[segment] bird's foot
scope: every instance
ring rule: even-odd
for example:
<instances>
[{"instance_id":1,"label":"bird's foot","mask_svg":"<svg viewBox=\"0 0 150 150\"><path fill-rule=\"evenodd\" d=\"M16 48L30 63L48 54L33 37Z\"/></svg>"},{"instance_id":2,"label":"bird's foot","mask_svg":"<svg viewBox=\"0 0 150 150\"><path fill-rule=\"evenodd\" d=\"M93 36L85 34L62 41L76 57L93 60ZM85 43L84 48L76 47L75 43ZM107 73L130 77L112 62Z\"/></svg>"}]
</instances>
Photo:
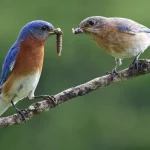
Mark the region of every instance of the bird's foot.
<instances>
[{"instance_id":1,"label":"bird's foot","mask_svg":"<svg viewBox=\"0 0 150 150\"><path fill-rule=\"evenodd\" d=\"M119 75L117 71L115 70L117 69L113 69L112 72L114 74Z\"/></svg>"},{"instance_id":2,"label":"bird's foot","mask_svg":"<svg viewBox=\"0 0 150 150\"><path fill-rule=\"evenodd\" d=\"M139 60L138 63L138 68L137 69L139 73L145 72L149 69L148 68L146 60Z\"/></svg>"},{"instance_id":3,"label":"bird's foot","mask_svg":"<svg viewBox=\"0 0 150 150\"><path fill-rule=\"evenodd\" d=\"M28 112L24 109L21 109L21 110L16 107L15 109L16 109L17 114L19 114L24 122L26 122L26 120L25 115L21 112L25 111Z\"/></svg>"},{"instance_id":4,"label":"bird's foot","mask_svg":"<svg viewBox=\"0 0 150 150\"><path fill-rule=\"evenodd\" d=\"M59 104L58 103L53 95L49 96L50 95L44 95L43 99L44 98L46 100L48 100L52 102L53 106L54 107L55 107Z\"/></svg>"},{"instance_id":5,"label":"bird's foot","mask_svg":"<svg viewBox=\"0 0 150 150\"><path fill-rule=\"evenodd\" d=\"M145 69L148 70L148 68L147 64L145 60L139 60L138 68L139 66L138 70L141 72L145 72Z\"/></svg>"},{"instance_id":6,"label":"bird's foot","mask_svg":"<svg viewBox=\"0 0 150 150\"><path fill-rule=\"evenodd\" d=\"M117 69L113 69L112 72L106 72L105 75L111 75L111 80L114 81L114 77L117 75L119 75L117 71L115 70Z\"/></svg>"},{"instance_id":7,"label":"bird's foot","mask_svg":"<svg viewBox=\"0 0 150 150\"><path fill-rule=\"evenodd\" d=\"M106 72L105 75L113 74L117 74L118 76L118 73L115 67L112 71L113 72Z\"/></svg>"},{"instance_id":8,"label":"bird's foot","mask_svg":"<svg viewBox=\"0 0 150 150\"><path fill-rule=\"evenodd\" d=\"M52 103L53 107L55 107L59 104L58 103L53 95L40 95L38 96L34 96L34 98L43 98L44 100L48 100Z\"/></svg>"},{"instance_id":9,"label":"bird's foot","mask_svg":"<svg viewBox=\"0 0 150 150\"><path fill-rule=\"evenodd\" d=\"M22 119L25 123L26 121L26 119L23 113L23 111L26 111L27 113L27 110L22 110L18 109L14 103L13 102L12 100L11 103L14 108L19 116L21 116Z\"/></svg>"},{"instance_id":10,"label":"bird's foot","mask_svg":"<svg viewBox=\"0 0 150 150\"><path fill-rule=\"evenodd\" d=\"M132 74L136 72L134 71L137 71L139 67L138 65L138 61L133 61L131 65L130 64L129 69L132 73Z\"/></svg>"},{"instance_id":11,"label":"bird's foot","mask_svg":"<svg viewBox=\"0 0 150 150\"><path fill-rule=\"evenodd\" d=\"M105 72L104 76L105 75L110 75L117 74L118 76L118 72Z\"/></svg>"}]
</instances>

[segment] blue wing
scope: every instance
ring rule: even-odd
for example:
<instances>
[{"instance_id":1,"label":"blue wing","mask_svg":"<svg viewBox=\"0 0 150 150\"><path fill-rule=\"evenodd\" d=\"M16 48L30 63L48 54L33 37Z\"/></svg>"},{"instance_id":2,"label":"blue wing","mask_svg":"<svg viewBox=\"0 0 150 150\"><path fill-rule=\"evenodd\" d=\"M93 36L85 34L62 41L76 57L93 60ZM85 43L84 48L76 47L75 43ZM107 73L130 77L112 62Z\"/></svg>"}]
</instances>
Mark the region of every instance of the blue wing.
<instances>
[{"instance_id":1,"label":"blue wing","mask_svg":"<svg viewBox=\"0 0 150 150\"><path fill-rule=\"evenodd\" d=\"M0 87L2 87L2 86L7 79L9 75L13 68L14 62L15 64L16 57L18 53L19 48L17 43L15 43L10 49L8 53L7 54L2 67L2 72L0 82Z\"/></svg>"},{"instance_id":2,"label":"blue wing","mask_svg":"<svg viewBox=\"0 0 150 150\"><path fill-rule=\"evenodd\" d=\"M150 29L140 24L130 25L132 26L130 26L126 24L118 24L117 27L119 31L124 32L131 34L134 34L132 35L143 32L146 33L150 33Z\"/></svg>"}]
</instances>

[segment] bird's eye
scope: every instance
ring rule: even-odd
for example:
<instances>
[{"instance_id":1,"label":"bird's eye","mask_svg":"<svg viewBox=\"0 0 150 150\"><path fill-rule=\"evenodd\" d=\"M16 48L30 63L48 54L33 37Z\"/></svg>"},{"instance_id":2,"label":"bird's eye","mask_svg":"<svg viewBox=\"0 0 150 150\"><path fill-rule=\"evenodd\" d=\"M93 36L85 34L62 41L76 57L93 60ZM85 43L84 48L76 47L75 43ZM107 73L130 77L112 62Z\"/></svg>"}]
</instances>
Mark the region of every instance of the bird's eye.
<instances>
[{"instance_id":1,"label":"bird's eye","mask_svg":"<svg viewBox=\"0 0 150 150\"><path fill-rule=\"evenodd\" d=\"M92 26L95 25L95 21L91 20L89 20L88 23L88 25Z\"/></svg>"},{"instance_id":2,"label":"bird's eye","mask_svg":"<svg viewBox=\"0 0 150 150\"><path fill-rule=\"evenodd\" d=\"M42 26L41 29L42 30L44 31L47 30L47 26Z\"/></svg>"}]
</instances>

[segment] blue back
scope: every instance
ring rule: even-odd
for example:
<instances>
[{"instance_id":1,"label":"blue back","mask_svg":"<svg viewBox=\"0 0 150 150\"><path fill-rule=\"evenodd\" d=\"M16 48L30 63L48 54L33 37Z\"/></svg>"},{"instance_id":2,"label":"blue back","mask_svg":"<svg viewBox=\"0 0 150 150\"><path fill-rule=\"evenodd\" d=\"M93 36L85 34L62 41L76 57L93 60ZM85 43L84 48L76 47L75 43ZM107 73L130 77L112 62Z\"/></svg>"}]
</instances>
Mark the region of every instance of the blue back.
<instances>
[{"instance_id":1,"label":"blue back","mask_svg":"<svg viewBox=\"0 0 150 150\"><path fill-rule=\"evenodd\" d=\"M6 56L2 67L2 71L0 83L0 88L2 86L7 79L11 71L11 68L15 61L19 48L17 43L15 43L10 49Z\"/></svg>"}]
</instances>

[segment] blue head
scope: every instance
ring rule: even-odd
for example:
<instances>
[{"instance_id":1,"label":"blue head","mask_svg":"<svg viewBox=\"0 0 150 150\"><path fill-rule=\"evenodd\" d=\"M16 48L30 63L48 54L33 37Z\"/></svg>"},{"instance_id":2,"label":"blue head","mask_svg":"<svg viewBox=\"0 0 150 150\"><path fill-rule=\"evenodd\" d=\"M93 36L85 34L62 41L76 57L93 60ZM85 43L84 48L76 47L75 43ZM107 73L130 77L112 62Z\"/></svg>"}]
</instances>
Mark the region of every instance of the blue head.
<instances>
[{"instance_id":1,"label":"blue head","mask_svg":"<svg viewBox=\"0 0 150 150\"><path fill-rule=\"evenodd\" d=\"M28 23L22 28L18 37L18 40L23 40L27 38L28 36L32 36L40 40L44 40L45 41L51 34L55 34L55 29L52 24L51 24L48 22L40 20L36 20Z\"/></svg>"}]
</instances>

